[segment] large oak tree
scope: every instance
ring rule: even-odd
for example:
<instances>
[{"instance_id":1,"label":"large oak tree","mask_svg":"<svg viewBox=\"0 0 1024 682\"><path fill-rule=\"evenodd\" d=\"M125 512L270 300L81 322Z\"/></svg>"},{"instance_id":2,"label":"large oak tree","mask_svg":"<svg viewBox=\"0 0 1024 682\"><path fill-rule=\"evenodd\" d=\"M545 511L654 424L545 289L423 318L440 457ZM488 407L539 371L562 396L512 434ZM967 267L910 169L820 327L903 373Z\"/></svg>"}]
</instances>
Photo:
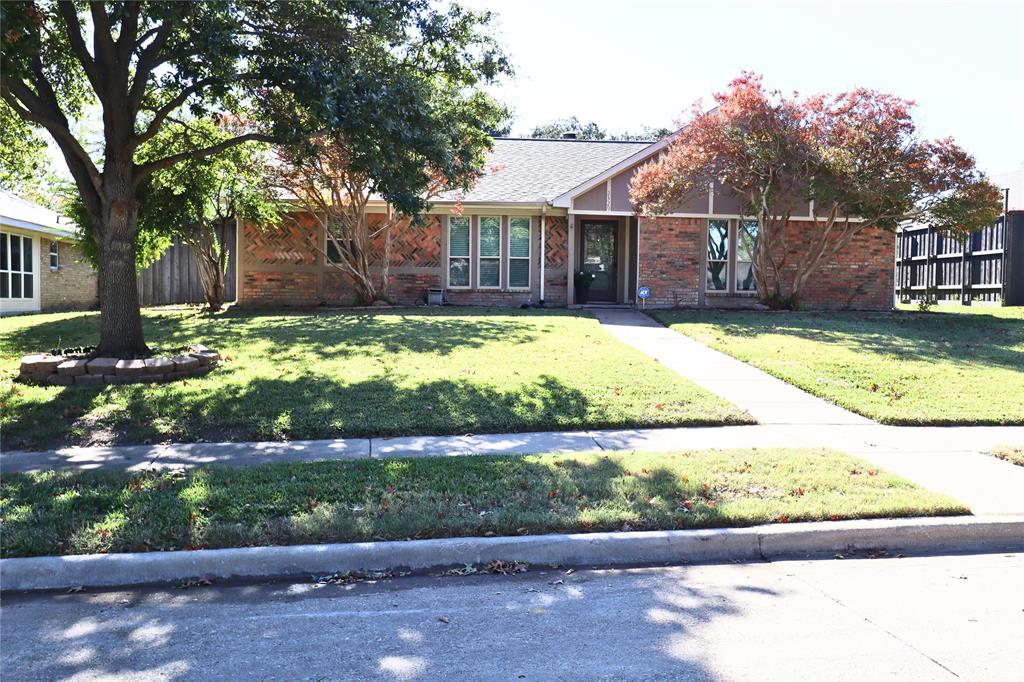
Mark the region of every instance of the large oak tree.
<instances>
[{"instance_id":1,"label":"large oak tree","mask_svg":"<svg viewBox=\"0 0 1024 682\"><path fill-rule=\"evenodd\" d=\"M186 160L202 159L250 141L293 142L325 129L336 132L367 153L381 195L404 212L413 214L422 208L424 158L455 177L465 160L451 147L452 131L432 94L439 82L458 96L473 97L476 86L509 71L505 57L484 32L488 14L468 12L453 4L439 10L427 0L323 0L319 2L228 0L217 2L46 2L31 0L0 4L0 68L0 98L24 120L48 131L60 149L79 192L97 250L101 315L99 354L126 357L147 355L136 286L136 257L141 186L151 175ZM216 143L143 160L137 151L168 126L187 126L189 119L227 115L253 122L246 130ZM89 105L98 105L102 116L101 140L89 140L75 124Z\"/></svg>"},{"instance_id":2,"label":"large oak tree","mask_svg":"<svg viewBox=\"0 0 1024 682\"><path fill-rule=\"evenodd\" d=\"M803 98L765 89L760 76L745 72L715 97L716 108L705 110L697 102L689 118L662 155L639 169L630 184L630 198L641 213L661 215L706 192L712 183L739 197L744 215L758 220L759 231L754 249L754 275L761 300L776 307L795 307L809 277L844 249L853 248L856 236L873 229L893 231L904 221L922 221L948 232L964 234L992 223L1000 213L1000 193L975 166L974 159L950 139L930 140L920 138L911 115L913 103L890 94L862 88L847 92ZM806 216L809 211L813 228L809 231L790 219Z\"/></svg>"}]
</instances>

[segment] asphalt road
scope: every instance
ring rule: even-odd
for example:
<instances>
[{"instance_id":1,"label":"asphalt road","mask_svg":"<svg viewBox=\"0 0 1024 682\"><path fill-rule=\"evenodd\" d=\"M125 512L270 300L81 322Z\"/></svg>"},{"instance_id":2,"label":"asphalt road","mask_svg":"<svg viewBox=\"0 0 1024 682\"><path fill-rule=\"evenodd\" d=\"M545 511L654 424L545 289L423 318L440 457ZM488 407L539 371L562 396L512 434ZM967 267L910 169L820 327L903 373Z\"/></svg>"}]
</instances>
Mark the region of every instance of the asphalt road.
<instances>
[{"instance_id":1,"label":"asphalt road","mask_svg":"<svg viewBox=\"0 0 1024 682\"><path fill-rule=\"evenodd\" d=\"M0 620L0 675L5 680L69 679L426 680L786 680L1021 680L1024 657L1024 554L859 559L570 572L536 569L514 576L410 577L378 582L317 587L307 582L31 595L5 595Z\"/></svg>"}]
</instances>

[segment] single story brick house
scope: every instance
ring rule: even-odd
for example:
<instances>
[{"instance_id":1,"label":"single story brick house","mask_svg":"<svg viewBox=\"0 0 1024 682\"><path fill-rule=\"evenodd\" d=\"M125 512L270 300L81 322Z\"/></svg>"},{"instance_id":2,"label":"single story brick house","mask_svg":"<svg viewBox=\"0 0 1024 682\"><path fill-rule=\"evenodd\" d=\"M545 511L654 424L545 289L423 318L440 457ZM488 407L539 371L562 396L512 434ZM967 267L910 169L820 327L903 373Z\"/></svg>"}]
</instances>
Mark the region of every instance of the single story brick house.
<instances>
[{"instance_id":1,"label":"single story brick house","mask_svg":"<svg viewBox=\"0 0 1024 682\"><path fill-rule=\"evenodd\" d=\"M50 210L6 192L0 192L0 315L47 311L74 310L95 308L98 304L98 285L95 271L87 261L76 243L76 229L69 220Z\"/></svg>"},{"instance_id":2,"label":"single story brick house","mask_svg":"<svg viewBox=\"0 0 1024 682\"><path fill-rule=\"evenodd\" d=\"M490 170L466 196L446 195L435 201L424 226L399 230L392 239L390 294L399 302L409 304L425 300L428 289L443 289L447 303L508 306L543 302L548 306L636 303L639 288L648 288L647 307L741 306L755 301L754 281L750 273L751 246L757 234L757 222L740 220L738 200L714 188L668 216L638 216L628 198L628 185L637 167L653 159L672 139L651 142L496 138L487 166ZM354 299L343 274L325 262L327 237L311 225L264 229L242 224L236 233L238 303L245 306L349 305ZM893 302L894 235L881 231L863 232L837 260L822 267L804 289L803 304L811 308L891 309ZM587 294L575 290L573 272L582 270L595 275ZM387 205L376 201L369 210L384 215ZM806 219L793 222L810 225L809 207ZM376 245L376 263L384 250Z\"/></svg>"}]
</instances>

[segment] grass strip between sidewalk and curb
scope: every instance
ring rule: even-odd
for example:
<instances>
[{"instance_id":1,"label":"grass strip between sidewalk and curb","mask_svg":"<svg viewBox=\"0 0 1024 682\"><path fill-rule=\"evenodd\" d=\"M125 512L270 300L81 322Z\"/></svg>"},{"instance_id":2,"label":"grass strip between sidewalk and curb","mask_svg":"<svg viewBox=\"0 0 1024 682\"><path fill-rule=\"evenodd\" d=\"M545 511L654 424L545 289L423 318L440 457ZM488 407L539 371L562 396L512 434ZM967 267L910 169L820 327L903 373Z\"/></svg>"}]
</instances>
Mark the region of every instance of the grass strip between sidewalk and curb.
<instances>
[{"instance_id":1,"label":"grass strip between sidewalk and curb","mask_svg":"<svg viewBox=\"0 0 1024 682\"><path fill-rule=\"evenodd\" d=\"M3 557L17 557L457 537L740 527L767 523L967 514L967 507L837 451L802 449L743 449L656 453L602 452L597 453L285 463L239 468L212 467L170 472L53 472L5 475L0 496Z\"/></svg>"}]
</instances>

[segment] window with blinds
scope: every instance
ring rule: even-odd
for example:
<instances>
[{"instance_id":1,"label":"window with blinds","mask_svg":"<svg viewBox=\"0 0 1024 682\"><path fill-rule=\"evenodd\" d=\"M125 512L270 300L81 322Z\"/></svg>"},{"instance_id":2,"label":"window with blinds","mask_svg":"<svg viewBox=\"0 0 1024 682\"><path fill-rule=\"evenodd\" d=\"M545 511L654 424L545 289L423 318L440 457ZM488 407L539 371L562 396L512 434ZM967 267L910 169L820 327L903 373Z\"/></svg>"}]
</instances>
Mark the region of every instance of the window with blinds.
<instances>
[{"instance_id":1,"label":"window with blinds","mask_svg":"<svg viewBox=\"0 0 1024 682\"><path fill-rule=\"evenodd\" d=\"M449 221L448 250L449 261L448 266L448 287L470 287L470 219L466 217L451 217Z\"/></svg>"},{"instance_id":2,"label":"window with blinds","mask_svg":"<svg viewBox=\"0 0 1024 682\"><path fill-rule=\"evenodd\" d=\"M531 254L530 219L523 217L510 218L509 229L509 288L521 288L525 289L530 287L530 258Z\"/></svg>"},{"instance_id":3,"label":"window with blinds","mask_svg":"<svg viewBox=\"0 0 1024 682\"><path fill-rule=\"evenodd\" d=\"M478 275L478 288L499 288L501 284L500 278L501 274L501 217L480 217L479 222Z\"/></svg>"}]
</instances>

